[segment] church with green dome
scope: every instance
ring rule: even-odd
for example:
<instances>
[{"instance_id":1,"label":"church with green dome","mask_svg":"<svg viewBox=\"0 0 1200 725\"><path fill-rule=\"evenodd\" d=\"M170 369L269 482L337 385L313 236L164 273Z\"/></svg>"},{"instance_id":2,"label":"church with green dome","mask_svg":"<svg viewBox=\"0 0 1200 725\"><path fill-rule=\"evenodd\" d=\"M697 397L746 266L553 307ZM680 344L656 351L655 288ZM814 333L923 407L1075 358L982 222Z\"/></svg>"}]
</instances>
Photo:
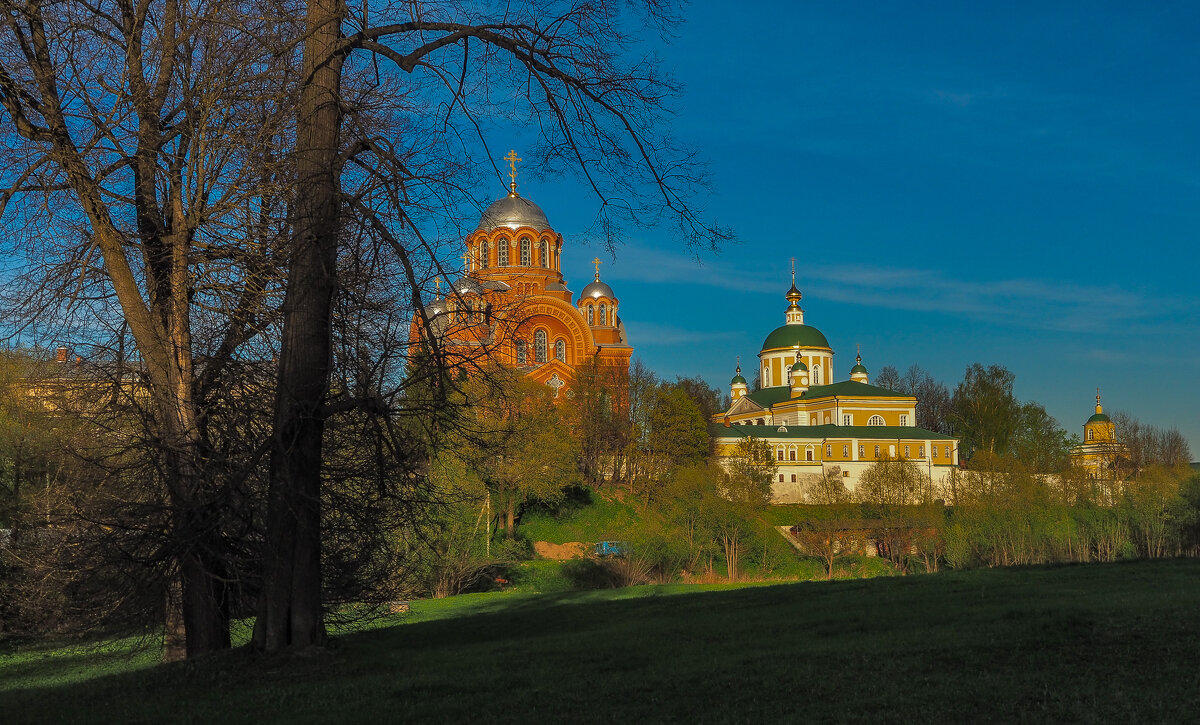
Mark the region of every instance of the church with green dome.
<instances>
[{"instance_id":1,"label":"church with green dome","mask_svg":"<svg viewBox=\"0 0 1200 725\"><path fill-rule=\"evenodd\" d=\"M784 324L768 333L757 356L757 389L750 389L739 363L730 384L731 407L715 416L709 428L719 456L727 460L739 453L739 444L748 438L765 441L773 451L777 466L772 496L776 503L804 502L807 486L829 474L841 476L848 490L855 490L860 474L878 460L904 458L923 468L934 482L939 482L958 466L958 441L954 438L916 427L917 398L869 384L869 372L858 355L846 380L836 381L833 349L822 331L805 323L801 292L796 288L794 271L792 285L785 295L788 302Z\"/></svg>"}]
</instances>

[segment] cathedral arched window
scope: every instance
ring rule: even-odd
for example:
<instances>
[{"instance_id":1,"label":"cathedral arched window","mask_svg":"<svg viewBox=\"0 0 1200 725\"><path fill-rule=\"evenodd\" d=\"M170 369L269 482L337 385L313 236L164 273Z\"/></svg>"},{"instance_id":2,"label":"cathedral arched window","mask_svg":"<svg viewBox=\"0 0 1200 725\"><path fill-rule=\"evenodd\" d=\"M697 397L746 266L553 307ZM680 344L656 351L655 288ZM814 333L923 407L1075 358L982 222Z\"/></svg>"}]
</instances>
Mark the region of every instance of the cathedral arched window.
<instances>
[{"instance_id":1,"label":"cathedral arched window","mask_svg":"<svg viewBox=\"0 0 1200 725\"><path fill-rule=\"evenodd\" d=\"M566 362L566 345L564 339L558 339L555 344L555 355L558 360L562 362Z\"/></svg>"},{"instance_id":2,"label":"cathedral arched window","mask_svg":"<svg viewBox=\"0 0 1200 725\"><path fill-rule=\"evenodd\" d=\"M520 266L531 266L531 243L528 237L520 239Z\"/></svg>"},{"instance_id":3,"label":"cathedral arched window","mask_svg":"<svg viewBox=\"0 0 1200 725\"><path fill-rule=\"evenodd\" d=\"M489 243L485 240L480 244L479 251L479 269L487 269L489 265Z\"/></svg>"},{"instance_id":4,"label":"cathedral arched window","mask_svg":"<svg viewBox=\"0 0 1200 725\"><path fill-rule=\"evenodd\" d=\"M508 266L509 262L509 244L507 239L499 239L497 245L498 266Z\"/></svg>"},{"instance_id":5,"label":"cathedral arched window","mask_svg":"<svg viewBox=\"0 0 1200 725\"><path fill-rule=\"evenodd\" d=\"M599 324L603 326L607 324L607 307L605 303L600 303L599 308L598 314Z\"/></svg>"},{"instance_id":6,"label":"cathedral arched window","mask_svg":"<svg viewBox=\"0 0 1200 725\"><path fill-rule=\"evenodd\" d=\"M543 363L547 361L547 335L545 330L539 329L534 334L535 361L539 363Z\"/></svg>"},{"instance_id":7,"label":"cathedral arched window","mask_svg":"<svg viewBox=\"0 0 1200 725\"><path fill-rule=\"evenodd\" d=\"M542 240L540 243L540 250L539 254L541 267L549 268L550 266L548 252L548 244L546 240Z\"/></svg>"},{"instance_id":8,"label":"cathedral arched window","mask_svg":"<svg viewBox=\"0 0 1200 725\"><path fill-rule=\"evenodd\" d=\"M527 349L525 340L517 340L515 344L516 346L517 365L523 365L527 364Z\"/></svg>"},{"instance_id":9,"label":"cathedral arched window","mask_svg":"<svg viewBox=\"0 0 1200 725\"><path fill-rule=\"evenodd\" d=\"M885 425L885 421L882 417L878 415L874 415L869 418L868 422L868 426L881 426Z\"/></svg>"},{"instance_id":10,"label":"cathedral arched window","mask_svg":"<svg viewBox=\"0 0 1200 725\"><path fill-rule=\"evenodd\" d=\"M594 325L595 313L594 307L592 305L588 305L587 309L588 325Z\"/></svg>"},{"instance_id":11,"label":"cathedral arched window","mask_svg":"<svg viewBox=\"0 0 1200 725\"><path fill-rule=\"evenodd\" d=\"M822 385L822 376L821 369L820 365L814 365L812 372L812 379L814 385Z\"/></svg>"}]
</instances>

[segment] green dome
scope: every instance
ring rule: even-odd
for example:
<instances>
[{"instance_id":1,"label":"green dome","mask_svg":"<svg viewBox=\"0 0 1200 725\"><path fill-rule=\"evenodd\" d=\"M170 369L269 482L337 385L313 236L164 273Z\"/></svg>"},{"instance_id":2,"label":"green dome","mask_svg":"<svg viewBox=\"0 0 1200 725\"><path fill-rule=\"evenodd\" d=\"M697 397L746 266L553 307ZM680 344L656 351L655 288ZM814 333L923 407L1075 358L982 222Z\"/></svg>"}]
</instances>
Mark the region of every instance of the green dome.
<instances>
[{"instance_id":1,"label":"green dome","mask_svg":"<svg viewBox=\"0 0 1200 725\"><path fill-rule=\"evenodd\" d=\"M864 365L857 364L851 368L851 374L860 373L867 374L868 372Z\"/></svg>"},{"instance_id":2,"label":"green dome","mask_svg":"<svg viewBox=\"0 0 1200 725\"><path fill-rule=\"evenodd\" d=\"M791 371L808 371L808 367L801 360L797 360L791 367Z\"/></svg>"},{"instance_id":3,"label":"green dome","mask_svg":"<svg viewBox=\"0 0 1200 725\"><path fill-rule=\"evenodd\" d=\"M761 350L801 347L813 347L826 348L830 347L826 338L820 331L813 327L801 324L787 324L777 328L768 335L762 346Z\"/></svg>"},{"instance_id":4,"label":"green dome","mask_svg":"<svg viewBox=\"0 0 1200 725\"><path fill-rule=\"evenodd\" d=\"M1103 413L1097 413L1090 417L1087 421L1088 424L1100 422L1111 423L1111 419L1107 415Z\"/></svg>"},{"instance_id":5,"label":"green dome","mask_svg":"<svg viewBox=\"0 0 1200 725\"><path fill-rule=\"evenodd\" d=\"M747 385L747 381L744 377L740 375L735 375L737 376L733 377L730 384L733 385L741 384L742 385Z\"/></svg>"}]
</instances>

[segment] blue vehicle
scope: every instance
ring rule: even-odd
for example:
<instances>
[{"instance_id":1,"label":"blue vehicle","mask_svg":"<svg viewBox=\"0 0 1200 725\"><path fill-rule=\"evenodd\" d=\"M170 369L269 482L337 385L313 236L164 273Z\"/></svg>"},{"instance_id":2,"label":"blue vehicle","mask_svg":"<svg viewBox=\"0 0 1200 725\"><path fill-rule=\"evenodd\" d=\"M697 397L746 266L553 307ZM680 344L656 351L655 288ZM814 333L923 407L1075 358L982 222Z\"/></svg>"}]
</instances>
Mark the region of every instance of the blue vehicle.
<instances>
[{"instance_id":1,"label":"blue vehicle","mask_svg":"<svg viewBox=\"0 0 1200 725\"><path fill-rule=\"evenodd\" d=\"M594 555L598 557L611 557L626 556L629 551L629 546L627 542L615 541L602 541L595 544L594 551Z\"/></svg>"}]
</instances>

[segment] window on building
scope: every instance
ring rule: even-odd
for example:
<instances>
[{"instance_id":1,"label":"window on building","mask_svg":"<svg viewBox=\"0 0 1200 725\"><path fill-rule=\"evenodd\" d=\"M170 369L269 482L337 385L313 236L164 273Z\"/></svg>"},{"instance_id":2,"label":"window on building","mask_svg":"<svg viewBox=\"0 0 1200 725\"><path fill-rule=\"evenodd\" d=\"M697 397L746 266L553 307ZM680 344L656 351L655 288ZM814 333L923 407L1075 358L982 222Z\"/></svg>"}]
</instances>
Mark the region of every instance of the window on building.
<instances>
[{"instance_id":1,"label":"window on building","mask_svg":"<svg viewBox=\"0 0 1200 725\"><path fill-rule=\"evenodd\" d=\"M842 454L844 458L849 456L848 447L848 445L843 445Z\"/></svg>"},{"instance_id":2,"label":"window on building","mask_svg":"<svg viewBox=\"0 0 1200 725\"><path fill-rule=\"evenodd\" d=\"M777 460L781 461L784 460L784 450L783 448L779 448L778 450L777 448Z\"/></svg>"},{"instance_id":3,"label":"window on building","mask_svg":"<svg viewBox=\"0 0 1200 725\"><path fill-rule=\"evenodd\" d=\"M868 426L881 426L885 425L884 419L878 415L874 415L869 418L868 422Z\"/></svg>"},{"instance_id":4,"label":"window on building","mask_svg":"<svg viewBox=\"0 0 1200 725\"><path fill-rule=\"evenodd\" d=\"M531 266L531 243L529 238L522 238L520 241L520 266Z\"/></svg>"},{"instance_id":5,"label":"window on building","mask_svg":"<svg viewBox=\"0 0 1200 725\"><path fill-rule=\"evenodd\" d=\"M798 482L797 481L797 475L792 473L790 479L792 483Z\"/></svg>"},{"instance_id":6,"label":"window on building","mask_svg":"<svg viewBox=\"0 0 1200 725\"><path fill-rule=\"evenodd\" d=\"M938 457L938 451L937 446L931 446L932 455L933 459Z\"/></svg>"},{"instance_id":7,"label":"window on building","mask_svg":"<svg viewBox=\"0 0 1200 725\"><path fill-rule=\"evenodd\" d=\"M826 457L832 457L832 446L827 444L826 449Z\"/></svg>"},{"instance_id":8,"label":"window on building","mask_svg":"<svg viewBox=\"0 0 1200 725\"><path fill-rule=\"evenodd\" d=\"M526 340L516 340L516 353L518 366L527 364L527 355Z\"/></svg>"},{"instance_id":9,"label":"window on building","mask_svg":"<svg viewBox=\"0 0 1200 725\"><path fill-rule=\"evenodd\" d=\"M534 339L534 345L535 361L539 363L543 363L547 361L548 357L547 344L547 334L545 330L540 329L535 332Z\"/></svg>"},{"instance_id":10,"label":"window on building","mask_svg":"<svg viewBox=\"0 0 1200 725\"><path fill-rule=\"evenodd\" d=\"M539 254L540 260L540 265L549 269L548 244L546 240L542 240L540 243Z\"/></svg>"},{"instance_id":11,"label":"window on building","mask_svg":"<svg viewBox=\"0 0 1200 725\"><path fill-rule=\"evenodd\" d=\"M875 458L879 458L880 456L880 446L876 445L875 447L874 445L874 454Z\"/></svg>"},{"instance_id":12,"label":"window on building","mask_svg":"<svg viewBox=\"0 0 1200 725\"><path fill-rule=\"evenodd\" d=\"M949 459L950 457L951 459L951 450L949 446L945 446L945 457Z\"/></svg>"},{"instance_id":13,"label":"window on building","mask_svg":"<svg viewBox=\"0 0 1200 725\"><path fill-rule=\"evenodd\" d=\"M565 363L566 361L566 345L564 339L558 339L555 343L555 355L558 360Z\"/></svg>"},{"instance_id":14,"label":"window on building","mask_svg":"<svg viewBox=\"0 0 1200 725\"><path fill-rule=\"evenodd\" d=\"M489 244L486 240L481 243L479 250L479 265L480 269L486 269L489 265Z\"/></svg>"},{"instance_id":15,"label":"window on building","mask_svg":"<svg viewBox=\"0 0 1200 725\"><path fill-rule=\"evenodd\" d=\"M1089 441L1095 440L1094 439L1094 430L1089 428L1087 432L1087 437Z\"/></svg>"},{"instance_id":16,"label":"window on building","mask_svg":"<svg viewBox=\"0 0 1200 725\"><path fill-rule=\"evenodd\" d=\"M796 452L794 449L790 449L792 450L789 450L789 460L794 461L796 460Z\"/></svg>"},{"instance_id":17,"label":"window on building","mask_svg":"<svg viewBox=\"0 0 1200 725\"><path fill-rule=\"evenodd\" d=\"M508 266L509 262L509 243L507 239L499 239L497 245L498 266Z\"/></svg>"},{"instance_id":18,"label":"window on building","mask_svg":"<svg viewBox=\"0 0 1200 725\"><path fill-rule=\"evenodd\" d=\"M598 313L599 325L607 325L607 307L605 303L600 303L599 306Z\"/></svg>"},{"instance_id":19,"label":"window on building","mask_svg":"<svg viewBox=\"0 0 1200 725\"><path fill-rule=\"evenodd\" d=\"M594 305L588 305L587 309L588 325L594 325L595 313Z\"/></svg>"},{"instance_id":20,"label":"window on building","mask_svg":"<svg viewBox=\"0 0 1200 725\"><path fill-rule=\"evenodd\" d=\"M811 447L806 450L806 461L810 461L810 462L814 460L814 451Z\"/></svg>"},{"instance_id":21,"label":"window on building","mask_svg":"<svg viewBox=\"0 0 1200 725\"><path fill-rule=\"evenodd\" d=\"M906 445L903 450L904 450L904 457L909 459L910 455L910 447Z\"/></svg>"},{"instance_id":22,"label":"window on building","mask_svg":"<svg viewBox=\"0 0 1200 725\"><path fill-rule=\"evenodd\" d=\"M859 445L858 448L858 456L861 458L865 457L865 449L863 445Z\"/></svg>"},{"instance_id":23,"label":"window on building","mask_svg":"<svg viewBox=\"0 0 1200 725\"><path fill-rule=\"evenodd\" d=\"M843 414L843 426L852 426L852 414Z\"/></svg>"},{"instance_id":24,"label":"window on building","mask_svg":"<svg viewBox=\"0 0 1200 725\"><path fill-rule=\"evenodd\" d=\"M784 474L779 474L779 482L782 483L784 482Z\"/></svg>"},{"instance_id":25,"label":"window on building","mask_svg":"<svg viewBox=\"0 0 1200 725\"><path fill-rule=\"evenodd\" d=\"M813 385L817 386L822 385L822 373L820 365L814 365L812 369L812 379Z\"/></svg>"},{"instance_id":26,"label":"window on building","mask_svg":"<svg viewBox=\"0 0 1200 725\"><path fill-rule=\"evenodd\" d=\"M925 456L924 446L922 445L918 447L918 458L924 458Z\"/></svg>"},{"instance_id":27,"label":"window on building","mask_svg":"<svg viewBox=\"0 0 1200 725\"><path fill-rule=\"evenodd\" d=\"M908 418L907 414L900 414L899 419L899 426L908 426Z\"/></svg>"}]
</instances>

